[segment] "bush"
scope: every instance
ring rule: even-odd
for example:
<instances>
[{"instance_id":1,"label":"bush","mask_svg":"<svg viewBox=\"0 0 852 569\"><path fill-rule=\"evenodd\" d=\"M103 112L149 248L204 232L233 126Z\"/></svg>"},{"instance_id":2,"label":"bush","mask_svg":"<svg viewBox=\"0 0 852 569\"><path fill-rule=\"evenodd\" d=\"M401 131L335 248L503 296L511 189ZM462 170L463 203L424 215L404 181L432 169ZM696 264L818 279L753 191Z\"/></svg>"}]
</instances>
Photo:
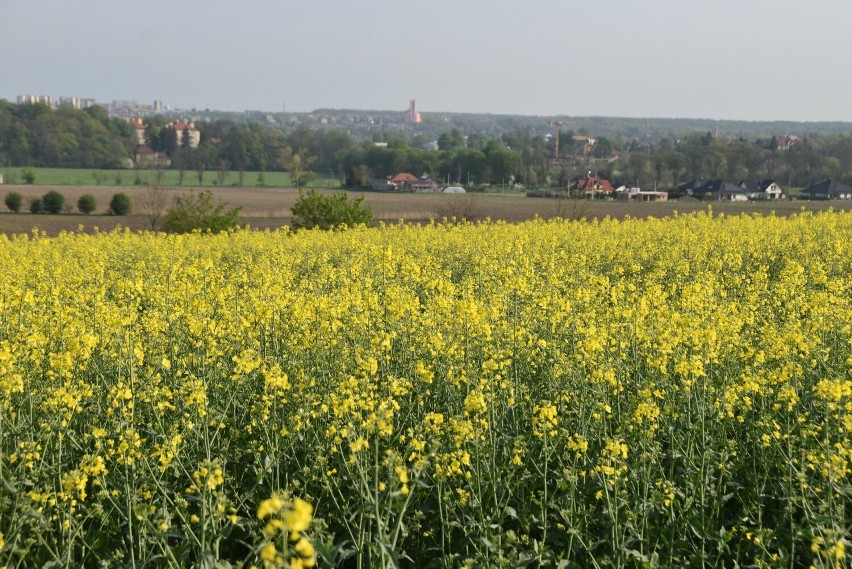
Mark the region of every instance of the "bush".
<instances>
[{"instance_id":1,"label":"bush","mask_svg":"<svg viewBox=\"0 0 852 569\"><path fill-rule=\"evenodd\" d=\"M35 183L36 177L36 172L31 168L25 168L21 173L24 183L30 185Z\"/></svg>"},{"instance_id":2,"label":"bush","mask_svg":"<svg viewBox=\"0 0 852 569\"><path fill-rule=\"evenodd\" d=\"M79 211L85 214L89 214L93 212L97 207L95 199L93 195L89 194L85 194L78 199L77 206Z\"/></svg>"},{"instance_id":3,"label":"bush","mask_svg":"<svg viewBox=\"0 0 852 569\"><path fill-rule=\"evenodd\" d=\"M42 209L49 214L58 214L62 212L65 204L65 200L64 196L56 191L53 190L46 193L41 199Z\"/></svg>"},{"instance_id":4,"label":"bush","mask_svg":"<svg viewBox=\"0 0 852 569\"><path fill-rule=\"evenodd\" d=\"M109 205L109 211L111 215L128 215L131 210L131 202L129 197L123 193L117 193L112 198Z\"/></svg>"},{"instance_id":5,"label":"bush","mask_svg":"<svg viewBox=\"0 0 852 569\"><path fill-rule=\"evenodd\" d=\"M42 202L40 198L34 198L30 201L29 208L31 213L36 214L41 213L42 209Z\"/></svg>"},{"instance_id":6,"label":"bush","mask_svg":"<svg viewBox=\"0 0 852 569\"><path fill-rule=\"evenodd\" d=\"M236 219L242 207L226 209L227 204L220 200L214 205L211 191L203 191L197 194L193 192L179 198L175 207L167 211L163 219L163 229L168 232L175 233L188 233L195 230L208 231L215 233L227 230L236 226Z\"/></svg>"},{"instance_id":7,"label":"bush","mask_svg":"<svg viewBox=\"0 0 852 569\"><path fill-rule=\"evenodd\" d=\"M20 193L16 192L9 192L5 197L4 201L7 208L11 211L15 213L19 213L21 209L23 202L23 197Z\"/></svg>"},{"instance_id":8,"label":"bush","mask_svg":"<svg viewBox=\"0 0 852 569\"><path fill-rule=\"evenodd\" d=\"M351 201L347 193L341 193L326 197L315 190L311 190L307 193L300 192L299 197L292 209L292 224L295 229L308 228L334 229L344 225L350 227L361 224L374 225L376 220L371 208L363 205L363 196Z\"/></svg>"}]
</instances>

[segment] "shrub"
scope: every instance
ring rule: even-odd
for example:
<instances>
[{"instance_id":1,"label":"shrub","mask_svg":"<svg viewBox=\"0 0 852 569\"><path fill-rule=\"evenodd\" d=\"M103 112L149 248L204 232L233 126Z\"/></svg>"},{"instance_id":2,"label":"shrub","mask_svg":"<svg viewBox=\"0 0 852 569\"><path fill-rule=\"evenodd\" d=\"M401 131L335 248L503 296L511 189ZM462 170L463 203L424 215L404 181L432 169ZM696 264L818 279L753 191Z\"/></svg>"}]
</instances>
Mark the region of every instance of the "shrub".
<instances>
[{"instance_id":1,"label":"shrub","mask_svg":"<svg viewBox=\"0 0 852 569\"><path fill-rule=\"evenodd\" d=\"M53 190L46 193L41 199L42 207L45 212L52 214L58 214L62 212L65 204L65 200L64 196L56 191Z\"/></svg>"},{"instance_id":2,"label":"shrub","mask_svg":"<svg viewBox=\"0 0 852 569\"><path fill-rule=\"evenodd\" d=\"M36 177L36 172L31 168L25 168L21 173L24 183L30 185L35 183Z\"/></svg>"},{"instance_id":3,"label":"shrub","mask_svg":"<svg viewBox=\"0 0 852 569\"><path fill-rule=\"evenodd\" d=\"M93 195L89 194L85 194L78 199L77 206L79 211L85 214L89 214L93 212L97 207L95 199Z\"/></svg>"},{"instance_id":4,"label":"shrub","mask_svg":"<svg viewBox=\"0 0 852 569\"><path fill-rule=\"evenodd\" d=\"M29 208L31 213L36 214L41 213L42 209L42 202L40 198L34 198L30 201Z\"/></svg>"},{"instance_id":5,"label":"shrub","mask_svg":"<svg viewBox=\"0 0 852 569\"><path fill-rule=\"evenodd\" d=\"M109 205L109 211L111 215L128 215L131 210L131 202L129 197L123 193L117 193L112 198Z\"/></svg>"},{"instance_id":6,"label":"shrub","mask_svg":"<svg viewBox=\"0 0 852 569\"><path fill-rule=\"evenodd\" d=\"M15 213L19 213L21 209L23 202L23 197L20 193L16 192L9 192L5 197L4 201L7 208L11 211Z\"/></svg>"},{"instance_id":7,"label":"shrub","mask_svg":"<svg viewBox=\"0 0 852 569\"><path fill-rule=\"evenodd\" d=\"M236 219L242 207L227 209L227 204L219 200L214 205L212 193L208 191L203 191L197 194L193 192L179 198L175 207L167 211L163 219L163 229L168 232L175 233L188 233L195 230L208 231L216 233L232 228L236 226Z\"/></svg>"},{"instance_id":8,"label":"shrub","mask_svg":"<svg viewBox=\"0 0 852 569\"><path fill-rule=\"evenodd\" d=\"M330 196L324 196L313 189L306 193L300 192L299 197L292 209L292 224L295 229L308 228L334 229L344 225L350 227L361 224L374 225L376 220L371 208L363 205L363 196L351 201L347 193L341 193Z\"/></svg>"}]
</instances>

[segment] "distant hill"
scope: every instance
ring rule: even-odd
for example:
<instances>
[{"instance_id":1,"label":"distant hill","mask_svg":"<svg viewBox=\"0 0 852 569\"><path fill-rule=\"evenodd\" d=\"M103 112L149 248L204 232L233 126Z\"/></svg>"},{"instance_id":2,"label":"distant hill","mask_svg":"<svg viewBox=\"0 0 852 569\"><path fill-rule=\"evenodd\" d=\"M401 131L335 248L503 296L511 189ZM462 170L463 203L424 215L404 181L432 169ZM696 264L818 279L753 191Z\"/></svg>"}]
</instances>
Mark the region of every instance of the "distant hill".
<instances>
[{"instance_id":1,"label":"distant hill","mask_svg":"<svg viewBox=\"0 0 852 569\"><path fill-rule=\"evenodd\" d=\"M488 137L498 137L502 134L520 129L529 129L531 135L543 135L553 132L552 122L561 121L563 131L582 132L595 137L637 139L657 142L664 138L674 141L691 134L708 132L734 138L754 139L788 135L804 137L852 133L852 122L741 121L700 118L654 118L556 115L552 116L513 115L421 111L422 123L414 124L405 122L403 110L342 109L321 108L308 112L262 112L258 111L230 112L213 110L171 111L163 114L200 121L227 120L242 123L254 122L285 128L303 124L320 129L339 129L361 140L376 137L400 136L410 139L416 136L435 141L440 134L455 129L465 135L476 134Z\"/></svg>"},{"instance_id":2,"label":"distant hill","mask_svg":"<svg viewBox=\"0 0 852 569\"><path fill-rule=\"evenodd\" d=\"M421 112L423 122L416 125L408 125L400 121L404 111L355 110L351 109L318 109L308 113L290 113L290 119L309 124L325 120L327 126L364 126L358 119L369 118L382 121L381 126L373 123L373 127L382 126L388 131L398 130L437 137L441 133L455 128L464 134L476 133L486 136L495 136L518 129L529 129L532 134L542 135L553 131L551 124L556 121L562 122L562 130L583 131L592 136L616 138L636 138L657 141L663 138L675 140L696 132L710 132L735 138L770 138L774 136L793 135L802 137L844 133L852 133L852 122L739 121L696 118L654 118L593 116L589 117L561 115L554 116L504 115L496 114Z\"/></svg>"}]
</instances>

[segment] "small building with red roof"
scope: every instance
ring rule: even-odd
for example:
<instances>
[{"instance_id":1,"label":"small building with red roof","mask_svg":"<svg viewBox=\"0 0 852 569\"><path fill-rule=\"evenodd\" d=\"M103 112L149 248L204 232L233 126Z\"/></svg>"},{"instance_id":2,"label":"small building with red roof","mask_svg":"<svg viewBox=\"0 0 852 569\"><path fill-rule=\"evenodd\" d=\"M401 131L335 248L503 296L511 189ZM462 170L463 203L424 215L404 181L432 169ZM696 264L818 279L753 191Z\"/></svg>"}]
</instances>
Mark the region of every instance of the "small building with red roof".
<instances>
[{"instance_id":1,"label":"small building with red roof","mask_svg":"<svg viewBox=\"0 0 852 569\"><path fill-rule=\"evenodd\" d=\"M198 128L191 122L178 121L169 124L166 128L169 128L175 130L177 137L177 142L180 147L184 144L184 137L186 137L187 144L189 148L196 148L199 146L201 138L201 134Z\"/></svg>"},{"instance_id":2,"label":"small building with red roof","mask_svg":"<svg viewBox=\"0 0 852 569\"><path fill-rule=\"evenodd\" d=\"M589 197L602 196L611 196L615 189L607 179L590 175L585 177L576 178L569 188L572 194Z\"/></svg>"},{"instance_id":3,"label":"small building with red roof","mask_svg":"<svg viewBox=\"0 0 852 569\"><path fill-rule=\"evenodd\" d=\"M414 182L418 182L418 178L412 174L407 172L403 172L395 175L390 179L391 183L401 187Z\"/></svg>"},{"instance_id":4,"label":"small building with red roof","mask_svg":"<svg viewBox=\"0 0 852 569\"><path fill-rule=\"evenodd\" d=\"M137 167L167 167L171 165L171 160L167 154L162 152L157 152L145 145L138 145L134 152L134 160Z\"/></svg>"},{"instance_id":5,"label":"small building with red roof","mask_svg":"<svg viewBox=\"0 0 852 569\"><path fill-rule=\"evenodd\" d=\"M129 118L128 121L130 125L134 128L137 144L141 145L145 145L145 132L147 128L147 124L145 124L141 118Z\"/></svg>"}]
</instances>

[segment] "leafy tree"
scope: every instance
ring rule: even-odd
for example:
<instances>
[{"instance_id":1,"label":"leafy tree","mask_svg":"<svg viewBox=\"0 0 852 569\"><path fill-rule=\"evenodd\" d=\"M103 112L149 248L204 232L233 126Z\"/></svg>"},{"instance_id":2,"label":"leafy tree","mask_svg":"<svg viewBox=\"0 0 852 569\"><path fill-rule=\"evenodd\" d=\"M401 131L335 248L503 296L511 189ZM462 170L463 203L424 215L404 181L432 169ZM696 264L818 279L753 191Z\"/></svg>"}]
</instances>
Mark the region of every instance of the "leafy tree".
<instances>
[{"instance_id":1,"label":"leafy tree","mask_svg":"<svg viewBox=\"0 0 852 569\"><path fill-rule=\"evenodd\" d=\"M31 168L24 168L21 173L24 183L30 185L35 183L36 177L36 172Z\"/></svg>"},{"instance_id":2,"label":"leafy tree","mask_svg":"<svg viewBox=\"0 0 852 569\"><path fill-rule=\"evenodd\" d=\"M368 188L370 186L372 178L372 173L368 167L362 164L358 165L354 165L349 168L349 174L347 177L346 182L347 186L352 187Z\"/></svg>"},{"instance_id":3,"label":"leafy tree","mask_svg":"<svg viewBox=\"0 0 852 569\"><path fill-rule=\"evenodd\" d=\"M641 186L646 177L651 171L651 164L647 154L640 152L632 152L629 156L625 165L625 173L627 177L627 183Z\"/></svg>"},{"instance_id":4,"label":"leafy tree","mask_svg":"<svg viewBox=\"0 0 852 569\"><path fill-rule=\"evenodd\" d=\"M42 209L42 202L40 198L34 198L30 201L29 208L31 213L36 214L41 213Z\"/></svg>"},{"instance_id":5,"label":"leafy tree","mask_svg":"<svg viewBox=\"0 0 852 569\"><path fill-rule=\"evenodd\" d=\"M129 197L123 193L117 193L112 198L109 204L109 211L111 215L118 215L122 216L130 214L131 209L131 202Z\"/></svg>"},{"instance_id":6,"label":"leafy tree","mask_svg":"<svg viewBox=\"0 0 852 569\"><path fill-rule=\"evenodd\" d=\"M48 191L41 199L42 207L47 213L54 214L58 214L62 212L65 204L65 199L63 195L55 191Z\"/></svg>"},{"instance_id":7,"label":"leafy tree","mask_svg":"<svg viewBox=\"0 0 852 569\"><path fill-rule=\"evenodd\" d=\"M163 128L162 128L159 134L159 148L154 150L159 150L165 152L169 157L174 157L179 145L178 137L176 129L172 126L168 126Z\"/></svg>"},{"instance_id":8,"label":"leafy tree","mask_svg":"<svg viewBox=\"0 0 852 569\"><path fill-rule=\"evenodd\" d=\"M313 157L304 158L298 153L292 155L286 165L286 169L290 172L291 183L298 188L302 188L312 180L313 174L307 170L312 165L314 161Z\"/></svg>"},{"instance_id":9,"label":"leafy tree","mask_svg":"<svg viewBox=\"0 0 852 569\"><path fill-rule=\"evenodd\" d=\"M96 201L94 196L90 194L85 194L78 199L77 206L79 211L87 215L95 211L96 207Z\"/></svg>"},{"instance_id":10,"label":"leafy tree","mask_svg":"<svg viewBox=\"0 0 852 569\"><path fill-rule=\"evenodd\" d=\"M306 193L300 191L299 197L292 208L292 224L295 229L306 228L334 229L344 225L350 227L362 224L370 226L375 224L376 219L371 209L363 204L364 196L351 201L346 193L340 193L330 196L325 196L313 189Z\"/></svg>"},{"instance_id":11,"label":"leafy tree","mask_svg":"<svg viewBox=\"0 0 852 569\"><path fill-rule=\"evenodd\" d=\"M229 131L222 149L222 156L237 170L239 178L239 186L243 185L245 170L265 170L267 157L258 131L254 128L243 126L236 126Z\"/></svg>"},{"instance_id":12,"label":"leafy tree","mask_svg":"<svg viewBox=\"0 0 852 569\"><path fill-rule=\"evenodd\" d=\"M180 143L180 148L186 150L191 148L191 140L189 132L190 132L188 128L184 128L182 132Z\"/></svg>"},{"instance_id":13,"label":"leafy tree","mask_svg":"<svg viewBox=\"0 0 852 569\"><path fill-rule=\"evenodd\" d=\"M23 202L23 197L20 193L16 192L9 192L5 197L4 201L7 208L11 211L15 213L19 213L21 209Z\"/></svg>"},{"instance_id":14,"label":"leafy tree","mask_svg":"<svg viewBox=\"0 0 852 569\"><path fill-rule=\"evenodd\" d=\"M445 132L440 135L438 139L438 145L440 150L453 150L459 148L463 148L466 146L464 137L458 129L452 129L450 133Z\"/></svg>"},{"instance_id":15,"label":"leafy tree","mask_svg":"<svg viewBox=\"0 0 852 569\"><path fill-rule=\"evenodd\" d=\"M203 191L197 194L192 192L178 199L175 207L167 211L163 219L163 230L172 233L187 233L198 230L216 233L230 229L236 226L236 219L242 207L227 209L227 204L219 200L214 205L212 193L208 191Z\"/></svg>"}]
</instances>

